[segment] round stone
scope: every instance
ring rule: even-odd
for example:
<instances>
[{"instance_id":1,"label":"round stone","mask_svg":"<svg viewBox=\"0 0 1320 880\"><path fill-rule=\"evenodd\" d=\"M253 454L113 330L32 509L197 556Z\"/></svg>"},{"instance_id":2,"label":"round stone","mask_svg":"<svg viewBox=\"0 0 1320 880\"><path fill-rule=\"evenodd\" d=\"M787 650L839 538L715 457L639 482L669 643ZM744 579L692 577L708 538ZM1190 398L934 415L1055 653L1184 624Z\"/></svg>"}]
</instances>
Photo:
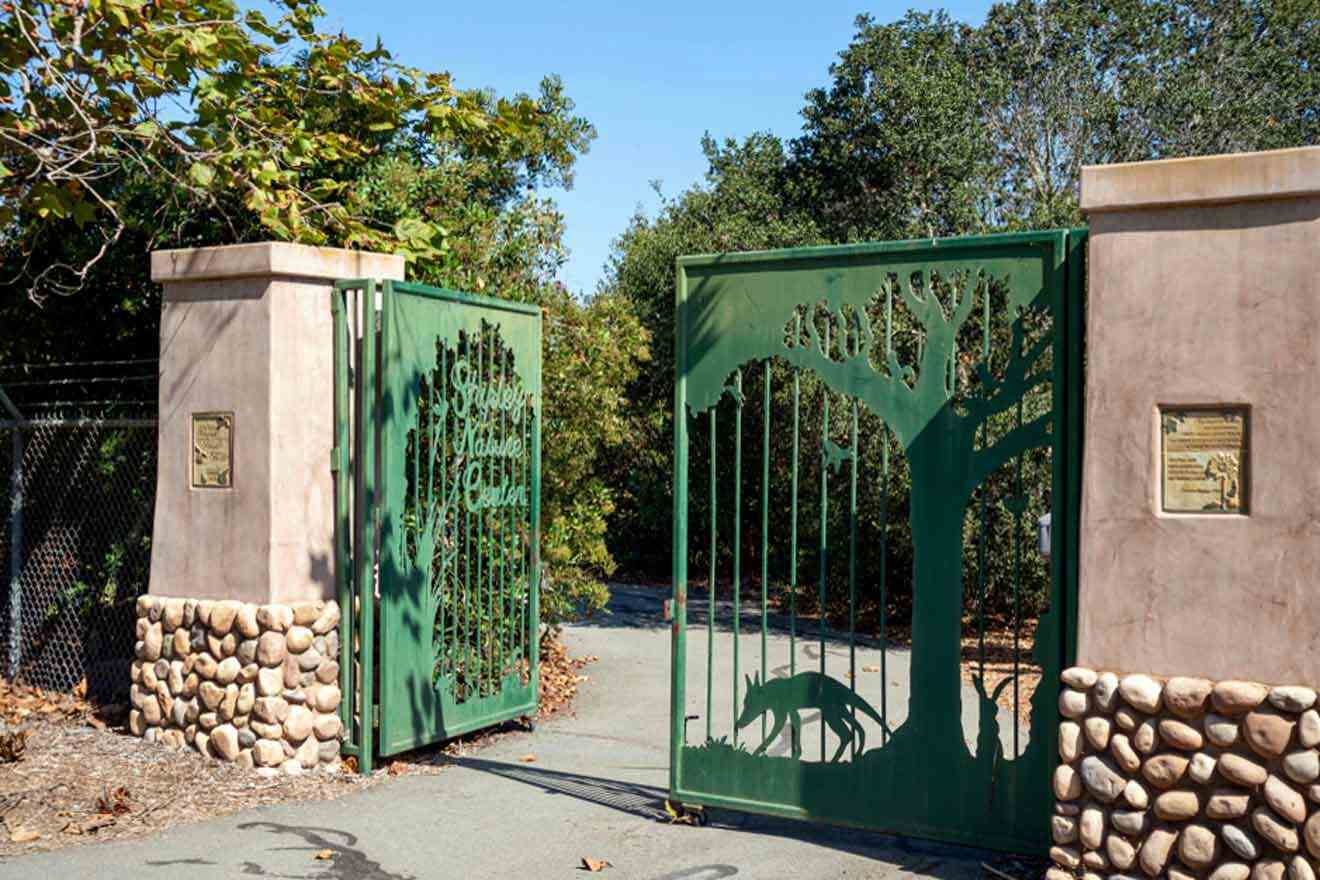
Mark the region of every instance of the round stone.
<instances>
[{"instance_id":1,"label":"round stone","mask_svg":"<svg viewBox=\"0 0 1320 880\"><path fill-rule=\"evenodd\" d=\"M1145 810L1149 805L1150 798L1148 793L1143 785L1136 778L1128 781L1123 793L1123 799L1132 807L1137 810Z\"/></svg>"},{"instance_id":2,"label":"round stone","mask_svg":"<svg viewBox=\"0 0 1320 880\"><path fill-rule=\"evenodd\" d=\"M1187 768L1189 761L1185 756L1177 754L1161 754L1148 759L1143 763L1142 771L1145 778L1158 788L1167 789L1176 784L1183 776Z\"/></svg>"},{"instance_id":3,"label":"round stone","mask_svg":"<svg viewBox=\"0 0 1320 880\"><path fill-rule=\"evenodd\" d=\"M1132 747L1126 734L1118 733L1112 736L1110 740L1110 753L1121 768L1128 773L1135 773L1140 767L1141 759Z\"/></svg>"},{"instance_id":4,"label":"round stone","mask_svg":"<svg viewBox=\"0 0 1320 880\"><path fill-rule=\"evenodd\" d=\"M1161 703L1162 686L1149 676L1138 673L1124 676L1120 679L1119 688L1120 696L1130 705L1136 709L1148 714L1154 714L1159 710Z\"/></svg>"},{"instance_id":5,"label":"round stone","mask_svg":"<svg viewBox=\"0 0 1320 880\"><path fill-rule=\"evenodd\" d=\"M311 625L321 614L325 608L325 602L320 600L305 600L293 603L288 606L292 615L291 620L292 624L306 627Z\"/></svg>"},{"instance_id":6,"label":"round stone","mask_svg":"<svg viewBox=\"0 0 1320 880\"><path fill-rule=\"evenodd\" d=\"M1081 808L1079 804L1067 802L1056 802L1054 806L1055 814L1073 817L1080 816Z\"/></svg>"},{"instance_id":7,"label":"round stone","mask_svg":"<svg viewBox=\"0 0 1320 880\"><path fill-rule=\"evenodd\" d=\"M1260 684L1251 682L1229 680L1217 683L1212 690L1211 701L1218 713L1226 715L1241 715L1254 709L1267 699L1268 688Z\"/></svg>"},{"instance_id":8,"label":"round stone","mask_svg":"<svg viewBox=\"0 0 1320 880\"><path fill-rule=\"evenodd\" d=\"M320 740L337 739L342 727L342 722L337 714L322 714L315 717L314 728L315 736Z\"/></svg>"},{"instance_id":9,"label":"round stone","mask_svg":"<svg viewBox=\"0 0 1320 880\"><path fill-rule=\"evenodd\" d=\"M262 634L259 640L257 651L257 659L260 664L267 667L277 667L286 659L286 647L285 638L281 632L269 631Z\"/></svg>"},{"instance_id":10,"label":"round stone","mask_svg":"<svg viewBox=\"0 0 1320 880\"><path fill-rule=\"evenodd\" d=\"M1096 806L1089 806L1083 809L1078 824L1078 836L1084 848L1091 850L1096 850L1100 848L1103 842L1105 827L1105 812Z\"/></svg>"},{"instance_id":11,"label":"round stone","mask_svg":"<svg viewBox=\"0 0 1320 880\"><path fill-rule=\"evenodd\" d=\"M322 660L321 656L313 649L309 647L308 649L297 655L297 664L300 671L311 673L319 666Z\"/></svg>"},{"instance_id":12,"label":"round stone","mask_svg":"<svg viewBox=\"0 0 1320 880\"><path fill-rule=\"evenodd\" d=\"M187 715L190 704L190 700L178 699L174 701L171 712L171 717L174 723L177 727L182 728L187 725Z\"/></svg>"},{"instance_id":13,"label":"round stone","mask_svg":"<svg viewBox=\"0 0 1320 880\"><path fill-rule=\"evenodd\" d=\"M331 601L327 603L323 611L311 625L312 632L317 635L326 635L338 626L340 619L340 609L336 602Z\"/></svg>"},{"instance_id":14,"label":"round stone","mask_svg":"<svg viewBox=\"0 0 1320 880\"><path fill-rule=\"evenodd\" d=\"M1056 864L1064 868L1071 869L1076 869L1080 864L1080 852L1074 847L1057 845L1050 848L1049 854L1052 861Z\"/></svg>"},{"instance_id":15,"label":"round stone","mask_svg":"<svg viewBox=\"0 0 1320 880\"><path fill-rule=\"evenodd\" d=\"M318 751L319 762L322 764L332 763L338 760L340 752L340 743L336 740L319 742Z\"/></svg>"},{"instance_id":16,"label":"round stone","mask_svg":"<svg viewBox=\"0 0 1320 880\"><path fill-rule=\"evenodd\" d=\"M333 660L323 659L317 668L315 673L315 677L318 682L325 683L336 683L339 678L339 664Z\"/></svg>"},{"instance_id":17,"label":"round stone","mask_svg":"<svg viewBox=\"0 0 1320 880\"><path fill-rule=\"evenodd\" d=\"M1193 824L1185 827L1179 836L1178 853L1180 860L1189 867L1196 869L1205 868L1215 861L1217 850L1217 838L1214 832L1204 826Z\"/></svg>"},{"instance_id":18,"label":"round stone","mask_svg":"<svg viewBox=\"0 0 1320 880\"><path fill-rule=\"evenodd\" d=\"M1066 764L1062 764L1055 768L1053 779L1053 789L1056 799L1063 801L1075 800L1081 796L1083 787L1082 779L1073 766Z\"/></svg>"},{"instance_id":19,"label":"round stone","mask_svg":"<svg viewBox=\"0 0 1320 880\"><path fill-rule=\"evenodd\" d=\"M1103 751L1108 746L1113 724L1108 717L1097 716L1084 719L1083 726L1088 742L1097 750Z\"/></svg>"},{"instance_id":20,"label":"round stone","mask_svg":"<svg viewBox=\"0 0 1320 880\"><path fill-rule=\"evenodd\" d=\"M286 688L297 688L300 684L300 671L298 662L296 658L286 652L282 665L284 684Z\"/></svg>"},{"instance_id":21,"label":"round stone","mask_svg":"<svg viewBox=\"0 0 1320 880\"><path fill-rule=\"evenodd\" d=\"M1188 775L1196 784L1207 785L1212 780L1218 761L1210 755L1203 752L1199 752L1191 757L1188 768Z\"/></svg>"},{"instance_id":22,"label":"round stone","mask_svg":"<svg viewBox=\"0 0 1320 880\"><path fill-rule=\"evenodd\" d=\"M1206 703L1213 688L1213 683L1205 679L1184 677L1175 677L1168 680L1164 689L1164 703L1173 714L1187 720L1196 719L1204 713Z\"/></svg>"},{"instance_id":23,"label":"round stone","mask_svg":"<svg viewBox=\"0 0 1320 880\"><path fill-rule=\"evenodd\" d=\"M1113 802L1124 789L1127 779L1117 770L1102 758L1092 755L1083 759L1080 765L1081 776L1086 789L1095 797L1105 803Z\"/></svg>"},{"instance_id":24,"label":"round stone","mask_svg":"<svg viewBox=\"0 0 1320 880\"><path fill-rule=\"evenodd\" d=\"M1171 791L1160 794L1155 800L1154 809L1157 818L1168 821L1182 821L1193 817L1199 813L1200 805L1197 793L1190 791Z\"/></svg>"},{"instance_id":25,"label":"round stone","mask_svg":"<svg viewBox=\"0 0 1320 880\"><path fill-rule=\"evenodd\" d=\"M1219 774L1229 781L1250 788L1263 784L1268 776L1266 769L1251 759L1232 753L1227 753L1220 756L1217 767Z\"/></svg>"},{"instance_id":26,"label":"round stone","mask_svg":"<svg viewBox=\"0 0 1320 880\"><path fill-rule=\"evenodd\" d=\"M210 731L220 724L220 720L218 712L205 712L200 715L198 719L198 726L205 731Z\"/></svg>"},{"instance_id":27,"label":"round stone","mask_svg":"<svg viewBox=\"0 0 1320 880\"><path fill-rule=\"evenodd\" d=\"M1102 876L1092 872L1099 871L1103 871L1109 867L1109 862L1103 851L1095 850L1084 851L1082 855L1082 864L1084 868L1088 869L1084 876L1084 880L1105 880Z\"/></svg>"},{"instance_id":28,"label":"round stone","mask_svg":"<svg viewBox=\"0 0 1320 880\"><path fill-rule=\"evenodd\" d=\"M1132 744L1141 754L1149 754L1154 751L1157 743L1157 726L1153 720L1146 720L1138 726L1132 736Z\"/></svg>"},{"instance_id":29,"label":"round stone","mask_svg":"<svg viewBox=\"0 0 1320 880\"><path fill-rule=\"evenodd\" d=\"M1253 711L1248 713L1243 725L1243 735L1252 750L1266 758L1274 758L1282 756L1289 745L1296 722L1293 718L1271 711Z\"/></svg>"},{"instance_id":30,"label":"round stone","mask_svg":"<svg viewBox=\"0 0 1320 880\"><path fill-rule=\"evenodd\" d=\"M263 767L276 766L285 761L283 748L280 742L276 740L263 738L257 740L253 748L253 756L256 764Z\"/></svg>"},{"instance_id":31,"label":"round stone","mask_svg":"<svg viewBox=\"0 0 1320 880\"><path fill-rule=\"evenodd\" d=\"M1091 689L1091 695L1094 703L1098 710L1106 713L1114 711L1117 701L1119 680L1116 674L1112 672L1103 672L1098 676L1094 685Z\"/></svg>"},{"instance_id":32,"label":"round stone","mask_svg":"<svg viewBox=\"0 0 1320 880\"><path fill-rule=\"evenodd\" d=\"M219 658L225 656L222 645L223 641L221 637L212 633L206 636L207 651L213 656Z\"/></svg>"},{"instance_id":33,"label":"round stone","mask_svg":"<svg viewBox=\"0 0 1320 880\"><path fill-rule=\"evenodd\" d=\"M1263 793L1265 801L1278 815L1291 822L1300 824L1306 820L1306 808L1305 801L1302 795L1276 775L1271 774L1267 779L1264 785Z\"/></svg>"},{"instance_id":34,"label":"round stone","mask_svg":"<svg viewBox=\"0 0 1320 880\"><path fill-rule=\"evenodd\" d=\"M1095 671L1084 667L1071 667L1060 673L1060 680L1065 686L1081 690L1088 690L1096 683L1098 676Z\"/></svg>"},{"instance_id":35,"label":"round stone","mask_svg":"<svg viewBox=\"0 0 1320 880\"><path fill-rule=\"evenodd\" d=\"M1114 810L1110 816L1110 823L1120 833L1130 836L1136 836L1141 834L1146 824L1146 812L1142 810Z\"/></svg>"},{"instance_id":36,"label":"round stone","mask_svg":"<svg viewBox=\"0 0 1320 880\"><path fill-rule=\"evenodd\" d=\"M245 715L250 712L255 702L256 696L256 691L254 686L249 683L241 686L238 691L235 709L236 714Z\"/></svg>"},{"instance_id":37,"label":"round stone","mask_svg":"<svg viewBox=\"0 0 1320 880\"><path fill-rule=\"evenodd\" d=\"M288 606L276 604L267 604L257 609L257 620L260 627L265 630L282 633L292 624L293 620L292 612Z\"/></svg>"},{"instance_id":38,"label":"round stone","mask_svg":"<svg viewBox=\"0 0 1320 880\"><path fill-rule=\"evenodd\" d=\"M141 644L140 659L153 662L161 657L163 639L163 632L160 623L150 623Z\"/></svg>"},{"instance_id":39,"label":"round stone","mask_svg":"<svg viewBox=\"0 0 1320 880\"><path fill-rule=\"evenodd\" d=\"M198 674L194 672L190 672L184 680L183 686L182 695L186 697L190 697L195 695L200 685L201 680Z\"/></svg>"},{"instance_id":40,"label":"round stone","mask_svg":"<svg viewBox=\"0 0 1320 880\"><path fill-rule=\"evenodd\" d=\"M1227 862L1219 865L1210 873L1208 880L1248 880L1251 870L1248 865L1237 862Z\"/></svg>"},{"instance_id":41,"label":"round stone","mask_svg":"<svg viewBox=\"0 0 1320 880\"><path fill-rule=\"evenodd\" d=\"M1174 748L1187 751L1194 751L1199 749L1204 745L1204 740L1200 731L1185 722L1171 719L1165 719L1159 722L1158 729L1160 737L1165 743Z\"/></svg>"},{"instance_id":42,"label":"round stone","mask_svg":"<svg viewBox=\"0 0 1320 880\"><path fill-rule=\"evenodd\" d=\"M1206 717L1204 725L1205 734L1211 743L1222 748L1228 748L1236 742L1239 736L1238 722L1210 712Z\"/></svg>"},{"instance_id":43,"label":"round stone","mask_svg":"<svg viewBox=\"0 0 1320 880\"><path fill-rule=\"evenodd\" d=\"M218 757L224 760L231 761L236 757L240 749L238 733L237 729L231 724L221 724L210 733L210 742Z\"/></svg>"},{"instance_id":44,"label":"round stone","mask_svg":"<svg viewBox=\"0 0 1320 880\"><path fill-rule=\"evenodd\" d=\"M1295 713L1299 713L1310 708L1315 704L1317 697L1316 691L1306 687L1296 686L1282 686L1273 688L1269 691L1268 699L1271 704L1280 710Z\"/></svg>"},{"instance_id":45,"label":"round stone","mask_svg":"<svg viewBox=\"0 0 1320 880\"><path fill-rule=\"evenodd\" d=\"M311 705L320 712L334 712L339 706L341 695L338 687L328 685L316 688L312 694Z\"/></svg>"},{"instance_id":46,"label":"round stone","mask_svg":"<svg viewBox=\"0 0 1320 880\"><path fill-rule=\"evenodd\" d=\"M1298 849L1299 839L1296 829L1289 823L1275 815L1268 808L1260 807L1253 811L1251 818L1253 828L1263 837L1277 848L1289 853L1294 852Z\"/></svg>"},{"instance_id":47,"label":"round stone","mask_svg":"<svg viewBox=\"0 0 1320 880\"><path fill-rule=\"evenodd\" d=\"M263 668L258 672L257 683L257 690L260 696L278 696L283 690L283 676L281 670L273 668Z\"/></svg>"},{"instance_id":48,"label":"round stone","mask_svg":"<svg viewBox=\"0 0 1320 880\"><path fill-rule=\"evenodd\" d=\"M1177 838L1176 832L1166 828L1155 828L1150 833L1142 845L1139 854L1139 862L1144 872L1151 877L1156 877L1164 871L1168 863L1169 857Z\"/></svg>"},{"instance_id":49,"label":"round stone","mask_svg":"<svg viewBox=\"0 0 1320 880\"><path fill-rule=\"evenodd\" d=\"M141 717L147 726L156 726L161 723L163 715L161 705L157 697L153 694L149 695L144 695L141 710Z\"/></svg>"},{"instance_id":50,"label":"round stone","mask_svg":"<svg viewBox=\"0 0 1320 880\"><path fill-rule=\"evenodd\" d=\"M1213 819L1232 819L1246 815L1250 800L1250 794L1232 789L1218 789L1213 791L1206 804L1206 816Z\"/></svg>"},{"instance_id":51,"label":"round stone","mask_svg":"<svg viewBox=\"0 0 1320 880\"><path fill-rule=\"evenodd\" d=\"M234 627L240 636L245 639L254 639L260 635L261 629L257 621L257 607L245 602L238 610L234 623Z\"/></svg>"},{"instance_id":52,"label":"round stone","mask_svg":"<svg viewBox=\"0 0 1320 880\"><path fill-rule=\"evenodd\" d=\"M303 691L296 689L286 689L282 694L284 699L293 705L304 705L307 701L307 696Z\"/></svg>"},{"instance_id":53,"label":"round stone","mask_svg":"<svg viewBox=\"0 0 1320 880\"><path fill-rule=\"evenodd\" d=\"M1082 754L1081 733L1081 726L1075 721L1068 720L1060 723L1059 728L1058 745L1060 758L1065 763L1072 763Z\"/></svg>"},{"instance_id":54,"label":"round stone","mask_svg":"<svg viewBox=\"0 0 1320 880\"><path fill-rule=\"evenodd\" d=\"M1314 857L1320 858L1320 813L1314 813L1306 821L1303 827L1303 835L1307 851Z\"/></svg>"},{"instance_id":55,"label":"round stone","mask_svg":"<svg viewBox=\"0 0 1320 880\"><path fill-rule=\"evenodd\" d=\"M1259 854L1259 848L1250 834L1235 825L1225 824L1220 831L1221 836L1228 847L1241 858L1251 861L1255 860Z\"/></svg>"},{"instance_id":56,"label":"round stone","mask_svg":"<svg viewBox=\"0 0 1320 880\"><path fill-rule=\"evenodd\" d=\"M193 742L198 752L207 757L211 757L212 753L210 748L209 735L205 732L199 732L195 734Z\"/></svg>"},{"instance_id":57,"label":"round stone","mask_svg":"<svg viewBox=\"0 0 1320 880\"><path fill-rule=\"evenodd\" d=\"M287 702L279 697L261 697L256 700L253 707L252 714L256 719L272 724L282 724L288 714L289 708Z\"/></svg>"},{"instance_id":58,"label":"round stone","mask_svg":"<svg viewBox=\"0 0 1320 880\"><path fill-rule=\"evenodd\" d=\"M1051 829L1052 839L1055 844L1067 844L1076 841L1078 836L1077 819L1056 815L1051 818Z\"/></svg>"},{"instance_id":59,"label":"round stone","mask_svg":"<svg viewBox=\"0 0 1320 880\"><path fill-rule=\"evenodd\" d=\"M1282 861L1274 860L1259 861L1252 867L1251 880L1282 880L1286 872L1286 866Z\"/></svg>"},{"instance_id":60,"label":"round stone","mask_svg":"<svg viewBox=\"0 0 1320 880\"><path fill-rule=\"evenodd\" d=\"M258 737L275 740L283 739L283 730L282 725L278 724L264 722L254 718L248 722L251 729Z\"/></svg>"},{"instance_id":61,"label":"round stone","mask_svg":"<svg viewBox=\"0 0 1320 880\"><path fill-rule=\"evenodd\" d=\"M250 684L256 681L260 668L255 662L242 667L237 680L241 684Z\"/></svg>"},{"instance_id":62,"label":"round stone","mask_svg":"<svg viewBox=\"0 0 1320 880\"><path fill-rule=\"evenodd\" d=\"M216 603L210 614L209 625L211 632L218 636L222 637L228 633L232 627L242 603L236 600L227 599Z\"/></svg>"},{"instance_id":63,"label":"round stone","mask_svg":"<svg viewBox=\"0 0 1320 880\"><path fill-rule=\"evenodd\" d=\"M171 663L167 677L167 682L169 689L173 694L178 695L182 694L185 676L184 669L184 664L180 661L176 660Z\"/></svg>"},{"instance_id":64,"label":"round stone","mask_svg":"<svg viewBox=\"0 0 1320 880\"><path fill-rule=\"evenodd\" d=\"M1297 730L1299 741L1303 747L1312 748L1320 744L1320 713L1315 709L1309 709L1301 714Z\"/></svg>"},{"instance_id":65,"label":"round stone","mask_svg":"<svg viewBox=\"0 0 1320 880\"><path fill-rule=\"evenodd\" d=\"M193 670L204 679L212 679L216 674L219 665L212 655L208 653L200 653L191 658L193 661Z\"/></svg>"},{"instance_id":66,"label":"round stone","mask_svg":"<svg viewBox=\"0 0 1320 880\"><path fill-rule=\"evenodd\" d=\"M232 719L236 713L237 701L240 689L236 683L231 683L225 687L225 695L219 707L218 711L222 719L227 721Z\"/></svg>"},{"instance_id":67,"label":"round stone","mask_svg":"<svg viewBox=\"0 0 1320 880\"><path fill-rule=\"evenodd\" d=\"M289 629L286 636L287 647L289 651L296 654L301 653L311 647L313 635L310 629L300 626L294 626Z\"/></svg>"},{"instance_id":68,"label":"round stone","mask_svg":"<svg viewBox=\"0 0 1320 880\"><path fill-rule=\"evenodd\" d=\"M309 737L296 749L294 757L301 765L305 769L312 769L318 764L318 757L319 743L315 738Z\"/></svg>"},{"instance_id":69,"label":"round stone","mask_svg":"<svg viewBox=\"0 0 1320 880\"><path fill-rule=\"evenodd\" d=\"M209 681L205 681L200 684L198 695L203 705L209 710L213 710L217 709L224 698L225 690L213 682Z\"/></svg>"},{"instance_id":70,"label":"round stone","mask_svg":"<svg viewBox=\"0 0 1320 880\"><path fill-rule=\"evenodd\" d=\"M1136 856L1136 850L1128 840L1120 835L1108 835L1105 850L1111 863L1121 870L1127 870L1133 863Z\"/></svg>"},{"instance_id":71,"label":"round stone","mask_svg":"<svg viewBox=\"0 0 1320 880\"><path fill-rule=\"evenodd\" d=\"M1289 860L1287 872L1289 880L1316 880L1314 870L1310 864L1304 856L1298 854Z\"/></svg>"},{"instance_id":72,"label":"round stone","mask_svg":"<svg viewBox=\"0 0 1320 880\"><path fill-rule=\"evenodd\" d=\"M194 623L203 626L209 625L210 614L216 603L212 600L198 600L196 607Z\"/></svg>"},{"instance_id":73,"label":"round stone","mask_svg":"<svg viewBox=\"0 0 1320 880\"><path fill-rule=\"evenodd\" d=\"M181 628L175 630L171 638L172 650L177 657L183 657L188 655L191 651L191 644L188 630Z\"/></svg>"},{"instance_id":74,"label":"round stone","mask_svg":"<svg viewBox=\"0 0 1320 880\"><path fill-rule=\"evenodd\" d=\"M256 662L256 658L258 643L256 638L246 639L239 643L236 654L240 662L245 666Z\"/></svg>"},{"instance_id":75,"label":"round stone","mask_svg":"<svg viewBox=\"0 0 1320 880\"><path fill-rule=\"evenodd\" d=\"M235 681L242 667L239 661L236 657L228 657L217 665L214 678L217 683L223 685L227 685Z\"/></svg>"},{"instance_id":76,"label":"round stone","mask_svg":"<svg viewBox=\"0 0 1320 880\"><path fill-rule=\"evenodd\" d=\"M290 776L297 776L303 774L303 768L301 763L295 758L290 758L280 765L280 771L284 774Z\"/></svg>"},{"instance_id":77,"label":"round stone","mask_svg":"<svg viewBox=\"0 0 1320 880\"><path fill-rule=\"evenodd\" d=\"M283 726L286 738L291 742L300 743L311 735L314 721L314 716L308 709L302 706L291 706Z\"/></svg>"},{"instance_id":78,"label":"round stone","mask_svg":"<svg viewBox=\"0 0 1320 880\"><path fill-rule=\"evenodd\" d=\"M1142 716L1127 706L1121 705L1115 711L1114 715L1115 723L1119 729L1128 732L1134 731L1142 721Z\"/></svg>"}]
</instances>

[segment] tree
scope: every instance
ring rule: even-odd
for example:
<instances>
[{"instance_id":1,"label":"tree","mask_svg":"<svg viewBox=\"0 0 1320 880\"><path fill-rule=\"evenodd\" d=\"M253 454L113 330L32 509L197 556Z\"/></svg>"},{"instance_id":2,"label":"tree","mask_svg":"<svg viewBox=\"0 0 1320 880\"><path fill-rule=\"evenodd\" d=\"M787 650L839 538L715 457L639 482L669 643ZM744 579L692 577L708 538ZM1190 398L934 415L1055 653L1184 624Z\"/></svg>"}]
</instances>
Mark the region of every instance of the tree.
<instances>
[{"instance_id":1,"label":"tree","mask_svg":"<svg viewBox=\"0 0 1320 880\"><path fill-rule=\"evenodd\" d=\"M458 146L460 156L507 159L521 154L528 173L569 165L578 134L545 130L546 108L525 97L496 101L481 93L457 90L447 73L429 73L397 64L381 46L369 50L356 40L315 30L320 8L313 0L281 0L283 14L273 23L258 11L241 12L231 0L153 3L142 0L8 0L0 26L0 239L33 297L79 290L131 223L122 200L125 177L139 175L187 210L211 211L237 237L245 214L256 218L267 234L288 240L401 252L413 257L434 255L443 244L443 231L414 217L387 227L372 222L338 170L362 165L378 152L381 140L403 135L426 143ZM69 220L93 245L73 261L52 260L48 238L62 227ZM317 111L357 123L346 130L317 124ZM280 46L299 50L294 64L281 61Z\"/></svg>"}]
</instances>

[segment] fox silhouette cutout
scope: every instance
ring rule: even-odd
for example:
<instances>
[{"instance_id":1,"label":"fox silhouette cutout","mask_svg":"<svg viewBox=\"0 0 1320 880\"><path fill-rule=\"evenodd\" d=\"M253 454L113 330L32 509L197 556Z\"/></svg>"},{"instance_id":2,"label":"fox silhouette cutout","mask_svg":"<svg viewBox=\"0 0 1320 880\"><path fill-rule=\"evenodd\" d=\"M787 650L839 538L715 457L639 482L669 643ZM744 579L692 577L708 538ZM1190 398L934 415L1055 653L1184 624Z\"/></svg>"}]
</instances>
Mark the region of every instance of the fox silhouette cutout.
<instances>
[{"instance_id":1,"label":"fox silhouette cutout","mask_svg":"<svg viewBox=\"0 0 1320 880\"><path fill-rule=\"evenodd\" d=\"M746 692L742 710L736 722L737 729L744 728L767 712L773 713L773 723L764 740L752 755L763 754L780 734L786 722L792 725L792 759L801 758L801 711L814 709L820 711L822 723L828 726L840 740L839 747L830 759L831 763L839 761L850 744L856 743L857 751L865 751L865 733L863 727L853 716L853 710L862 712L883 727L883 721L871 706L848 687L820 672L802 672L788 678L777 678L761 682L759 672L755 677L746 676Z\"/></svg>"}]
</instances>

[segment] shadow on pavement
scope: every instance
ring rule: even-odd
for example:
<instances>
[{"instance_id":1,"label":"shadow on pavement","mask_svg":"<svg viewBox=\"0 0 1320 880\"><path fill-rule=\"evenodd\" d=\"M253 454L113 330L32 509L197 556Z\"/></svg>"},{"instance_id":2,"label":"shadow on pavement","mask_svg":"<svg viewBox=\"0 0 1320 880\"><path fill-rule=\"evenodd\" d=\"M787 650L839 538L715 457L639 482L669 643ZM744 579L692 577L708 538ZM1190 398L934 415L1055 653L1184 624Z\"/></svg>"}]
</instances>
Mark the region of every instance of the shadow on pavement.
<instances>
[{"instance_id":1,"label":"shadow on pavement","mask_svg":"<svg viewBox=\"0 0 1320 880\"><path fill-rule=\"evenodd\" d=\"M881 861L900 871L935 878L963 878L980 873L979 862L999 862L1004 856L979 849L893 836L877 832L725 810L708 810L708 830L738 831L795 840ZM523 783L550 795L563 795L623 812L648 821L664 823L671 821L663 806L668 793L661 788L622 781L468 757L452 757L447 763ZM721 864L691 868L657 876L654 880L677 880L731 877L737 873L737 867ZM694 834L702 829L692 828Z\"/></svg>"},{"instance_id":2,"label":"shadow on pavement","mask_svg":"<svg viewBox=\"0 0 1320 880\"><path fill-rule=\"evenodd\" d=\"M301 873L284 873L272 871L253 861L243 861L239 876L275 878L282 880L416 880L414 875L387 872L376 862L368 858L364 851L355 847L358 841L357 836L337 829L287 825L271 822L249 822L238 826L239 830L263 830L275 835L286 836L300 839L302 844L274 847L270 851L306 852L309 863L308 871ZM176 867L186 865L213 865L218 863L201 859L193 858L145 862L151 867ZM329 850L330 859L314 860L316 853Z\"/></svg>"}]
</instances>

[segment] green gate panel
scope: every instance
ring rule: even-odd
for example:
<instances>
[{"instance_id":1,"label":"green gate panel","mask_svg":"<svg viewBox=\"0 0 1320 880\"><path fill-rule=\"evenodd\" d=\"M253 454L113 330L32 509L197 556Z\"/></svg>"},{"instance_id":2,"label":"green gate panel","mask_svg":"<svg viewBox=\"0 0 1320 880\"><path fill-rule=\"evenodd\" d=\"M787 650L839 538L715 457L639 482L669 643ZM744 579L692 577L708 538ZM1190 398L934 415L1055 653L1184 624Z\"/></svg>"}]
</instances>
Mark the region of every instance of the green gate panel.
<instances>
[{"instance_id":1,"label":"green gate panel","mask_svg":"<svg viewBox=\"0 0 1320 880\"><path fill-rule=\"evenodd\" d=\"M337 298L353 290L360 295L350 307L336 300L337 409L343 415L358 401L352 432L341 414L335 464L340 486L354 489L351 505L343 491L336 500L341 533L353 537L338 547L339 571L347 572L343 669L348 748L367 770L375 755L388 756L536 712L539 684L541 313L538 307L414 284L364 281L340 283ZM357 345L352 384L344 367L355 341L348 317L365 308L372 316Z\"/></svg>"},{"instance_id":2,"label":"green gate panel","mask_svg":"<svg viewBox=\"0 0 1320 880\"><path fill-rule=\"evenodd\" d=\"M1012 850L1040 852L1049 845L1050 775L1056 759L1058 673L1071 652L1080 435L1081 303L1084 231L1048 232L680 258L678 262L670 795L677 801L822 820ZM1045 612L1036 621L1032 651L1020 649L1024 621L1015 609L1013 671L995 686L987 677L984 609L988 552L1005 553L1017 610L1025 553L1035 551L1035 515L1049 509L1054 524ZM911 531L912 627L906 716L895 720L885 668L893 649L885 644L888 485L900 463L911 478L910 502L903 514ZM769 613L768 584L787 584L792 604L814 574L821 608L846 584L848 625L843 632L827 632L824 614L808 622L788 607L788 661L771 669L766 659L785 634ZM707 584L731 576L732 596L707 591L704 657L688 657L688 564L694 551L705 556ZM857 631L858 598L879 602L881 695L871 701L858 690L857 650L875 640ZM980 614L980 661L973 676L978 724L969 744L963 730L962 642L964 616ZM1019 689L1029 666L1041 673L1028 715L1003 728L996 700ZM1001 488L1010 546L986 549L990 478ZM880 528L859 521L859 493L886 492ZM1040 487L1024 486L1023 464L1047 458ZM732 487L720 486L717 456L732 454ZM790 527L771 535L770 510L787 506ZM979 554L977 584L964 584L964 556ZM805 485L798 475L808 456L818 462L816 483ZM756 430L744 432L744 409L761 399ZM848 673L828 672L826 654L848 656ZM821 428L814 449L801 436L807 419ZM716 654L732 661L731 681L715 674ZM800 643L809 642L820 665L799 663ZM691 466L694 441L709 460L709 471ZM821 406L805 413L802 392L810 387ZM846 576L830 575L829 558L846 559ZM873 557L878 533L880 563L867 570L859 560ZM689 523L689 512L698 501L707 521ZM749 584L743 562L759 567L760 579ZM809 552L819 569L806 573L800 561ZM704 661L704 675L689 676L691 660ZM814 521L800 513L811 501Z\"/></svg>"}]
</instances>

